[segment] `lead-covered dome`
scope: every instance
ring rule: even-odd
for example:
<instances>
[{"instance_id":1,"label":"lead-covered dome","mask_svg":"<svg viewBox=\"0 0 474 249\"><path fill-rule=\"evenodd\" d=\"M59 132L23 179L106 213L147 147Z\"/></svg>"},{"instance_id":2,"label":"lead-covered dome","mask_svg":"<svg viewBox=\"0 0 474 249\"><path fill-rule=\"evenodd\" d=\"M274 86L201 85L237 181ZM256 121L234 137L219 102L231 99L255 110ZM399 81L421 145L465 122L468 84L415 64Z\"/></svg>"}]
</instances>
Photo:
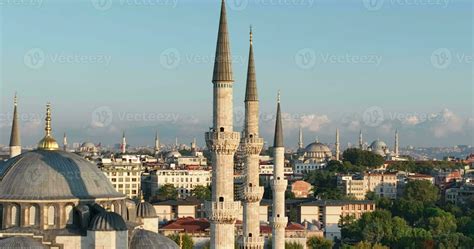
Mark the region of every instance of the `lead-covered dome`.
<instances>
[{"instance_id":1,"label":"lead-covered dome","mask_svg":"<svg viewBox=\"0 0 474 249\"><path fill-rule=\"evenodd\" d=\"M308 161L323 161L332 157L332 153L329 147L326 145L316 141L316 142L309 144L305 149L305 160Z\"/></svg>"},{"instance_id":2,"label":"lead-covered dome","mask_svg":"<svg viewBox=\"0 0 474 249\"><path fill-rule=\"evenodd\" d=\"M130 249L179 249L179 246L175 242L168 238L164 236L147 230L142 229L138 229L134 231L133 236L130 243Z\"/></svg>"},{"instance_id":3,"label":"lead-covered dome","mask_svg":"<svg viewBox=\"0 0 474 249\"><path fill-rule=\"evenodd\" d=\"M157 217L156 211L152 204L149 203L144 201L140 201L137 205L136 209L136 213L137 217L146 218L152 218Z\"/></svg>"},{"instance_id":4,"label":"lead-covered dome","mask_svg":"<svg viewBox=\"0 0 474 249\"><path fill-rule=\"evenodd\" d=\"M1 239L0 242L0 249L44 249L46 248L43 244L38 241L34 240L33 238L27 237L9 237L11 238Z\"/></svg>"},{"instance_id":5,"label":"lead-covered dome","mask_svg":"<svg viewBox=\"0 0 474 249\"><path fill-rule=\"evenodd\" d=\"M118 214L114 212L102 212L93 217L88 230L93 231L124 231L128 230L125 222L123 218Z\"/></svg>"},{"instance_id":6,"label":"lead-covered dome","mask_svg":"<svg viewBox=\"0 0 474 249\"><path fill-rule=\"evenodd\" d=\"M20 155L2 164L0 170L0 199L9 200L56 200L73 199L92 200L105 198L122 199L126 197L115 190L104 174L95 165L75 154L57 150L34 150Z\"/></svg>"}]
</instances>

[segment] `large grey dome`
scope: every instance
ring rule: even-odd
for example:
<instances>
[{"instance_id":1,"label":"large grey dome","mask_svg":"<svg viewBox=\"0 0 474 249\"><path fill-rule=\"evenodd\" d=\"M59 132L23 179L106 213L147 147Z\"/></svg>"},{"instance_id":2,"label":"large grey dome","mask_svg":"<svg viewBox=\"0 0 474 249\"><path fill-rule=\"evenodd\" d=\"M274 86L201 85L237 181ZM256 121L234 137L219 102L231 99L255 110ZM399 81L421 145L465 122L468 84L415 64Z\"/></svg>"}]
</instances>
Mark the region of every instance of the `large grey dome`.
<instances>
[{"instance_id":1,"label":"large grey dome","mask_svg":"<svg viewBox=\"0 0 474 249\"><path fill-rule=\"evenodd\" d=\"M388 147L385 142L379 140L375 140L375 142L374 140L370 146L371 149L375 151L376 150L386 150Z\"/></svg>"},{"instance_id":2,"label":"large grey dome","mask_svg":"<svg viewBox=\"0 0 474 249\"><path fill-rule=\"evenodd\" d=\"M150 203L143 201L142 201L137 204L137 208L136 213L137 217L146 218L150 218L157 217L156 211L154 207Z\"/></svg>"},{"instance_id":3,"label":"large grey dome","mask_svg":"<svg viewBox=\"0 0 474 249\"><path fill-rule=\"evenodd\" d=\"M28 237L12 237L0 240L0 249L45 249L46 247L41 243L40 242Z\"/></svg>"},{"instance_id":4,"label":"large grey dome","mask_svg":"<svg viewBox=\"0 0 474 249\"><path fill-rule=\"evenodd\" d=\"M118 214L114 212L104 212L97 214L92 220L89 226L89 230L92 231L126 231L127 227L125 222L123 218Z\"/></svg>"},{"instance_id":5,"label":"large grey dome","mask_svg":"<svg viewBox=\"0 0 474 249\"><path fill-rule=\"evenodd\" d=\"M179 246L175 242L168 238L162 235L146 230L140 229L136 229L134 233L130 243L130 249L179 249Z\"/></svg>"},{"instance_id":6,"label":"large grey dome","mask_svg":"<svg viewBox=\"0 0 474 249\"><path fill-rule=\"evenodd\" d=\"M81 157L75 154L57 150L56 151L36 150L20 155L2 164L0 170L0 199L21 200L53 200L76 199L124 198L125 196L116 191L103 173L97 167Z\"/></svg>"},{"instance_id":7,"label":"large grey dome","mask_svg":"<svg viewBox=\"0 0 474 249\"><path fill-rule=\"evenodd\" d=\"M331 151L327 145L317 142L315 142L310 144L305 148L306 152L311 153L324 153L331 152Z\"/></svg>"}]
</instances>

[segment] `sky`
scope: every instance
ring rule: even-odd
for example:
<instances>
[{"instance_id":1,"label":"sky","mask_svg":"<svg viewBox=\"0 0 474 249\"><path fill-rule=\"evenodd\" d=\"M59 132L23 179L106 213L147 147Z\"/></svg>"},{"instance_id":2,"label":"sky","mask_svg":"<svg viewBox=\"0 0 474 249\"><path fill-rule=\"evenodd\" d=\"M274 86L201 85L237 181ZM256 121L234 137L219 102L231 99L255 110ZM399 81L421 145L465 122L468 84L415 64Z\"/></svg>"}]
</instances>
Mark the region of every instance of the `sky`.
<instances>
[{"instance_id":1,"label":"sky","mask_svg":"<svg viewBox=\"0 0 474 249\"><path fill-rule=\"evenodd\" d=\"M392 145L395 130L399 129L401 146L450 146L460 144L474 145L473 22L473 1L467 0L226 0L234 70L234 110L235 130L242 130L245 85L249 42L249 25L253 26L256 67L261 111L261 135L268 141L272 141L277 91L281 90L286 147L296 147L299 127L303 129L306 144L316 140L330 144L334 143L336 127L341 130L341 145L355 144L361 129L367 142L380 138ZM184 144L196 137L200 146L204 145L204 133L212 124L212 72L220 10L220 0L0 0L0 144L8 144L14 92L18 92L23 146L35 145L43 135L45 104L51 101L53 109L53 132L58 141L67 132L69 143L88 141L105 144L119 143L124 129L130 145L152 145L157 129L163 143L173 143L176 137Z\"/></svg>"}]
</instances>

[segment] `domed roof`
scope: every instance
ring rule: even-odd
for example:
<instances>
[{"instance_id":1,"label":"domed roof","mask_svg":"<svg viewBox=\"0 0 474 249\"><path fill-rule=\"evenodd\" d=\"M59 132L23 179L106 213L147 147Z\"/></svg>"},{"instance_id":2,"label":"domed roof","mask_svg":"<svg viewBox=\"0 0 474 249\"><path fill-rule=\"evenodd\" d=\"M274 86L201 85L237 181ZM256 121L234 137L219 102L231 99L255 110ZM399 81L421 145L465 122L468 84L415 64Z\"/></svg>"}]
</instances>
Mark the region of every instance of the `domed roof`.
<instances>
[{"instance_id":1,"label":"domed roof","mask_svg":"<svg viewBox=\"0 0 474 249\"><path fill-rule=\"evenodd\" d=\"M372 142L370 146L370 149L374 151L377 150L383 150L387 149L387 146L385 142L378 140L376 140Z\"/></svg>"},{"instance_id":2,"label":"domed roof","mask_svg":"<svg viewBox=\"0 0 474 249\"><path fill-rule=\"evenodd\" d=\"M128 230L125 222L123 218L118 214L114 212L102 212L93 217L88 230L93 231L124 231Z\"/></svg>"},{"instance_id":3,"label":"domed roof","mask_svg":"<svg viewBox=\"0 0 474 249\"><path fill-rule=\"evenodd\" d=\"M152 204L149 203L144 201L142 201L137 204L136 213L137 217L146 218L150 218L157 217L156 211Z\"/></svg>"},{"instance_id":4,"label":"domed roof","mask_svg":"<svg viewBox=\"0 0 474 249\"><path fill-rule=\"evenodd\" d=\"M118 199L125 198L121 193L117 192L103 173L97 167L81 157L75 154L57 150L50 151L46 150L34 150L36 151L27 152L9 160L0 166L0 199L21 200L43 200L86 199L114 198Z\"/></svg>"},{"instance_id":5,"label":"domed roof","mask_svg":"<svg viewBox=\"0 0 474 249\"><path fill-rule=\"evenodd\" d=\"M147 230L141 229L136 229L134 233L130 243L130 249L178 249L179 247L175 242L168 238L164 236Z\"/></svg>"},{"instance_id":6,"label":"domed roof","mask_svg":"<svg viewBox=\"0 0 474 249\"><path fill-rule=\"evenodd\" d=\"M96 148L96 147L93 143L89 142L84 142L81 146L81 147L86 148Z\"/></svg>"},{"instance_id":7,"label":"domed roof","mask_svg":"<svg viewBox=\"0 0 474 249\"><path fill-rule=\"evenodd\" d=\"M34 240L33 238L27 237L11 237L4 239L0 240L0 249L15 249L19 248L24 249L44 249L46 248L43 244L38 241Z\"/></svg>"},{"instance_id":8,"label":"domed roof","mask_svg":"<svg viewBox=\"0 0 474 249\"><path fill-rule=\"evenodd\" d=\"M310 144L305 148L306 152L316 152L320 153L321 152L325 153L327 152L331 152L331 151L327 145L317 142L315 142Z\"/></svg>"},{"instance_id":9,"label":"domed roof","mask_svg":"<svg viewBox=\"0 0 474 249\"><path fill-rule=\"evenodd\" d=\"M180 157L182 156L180 152L178 151L170 151L166 156L166 158L171 158L176 157L174 158Z\"/></svg>"}]
</instances>

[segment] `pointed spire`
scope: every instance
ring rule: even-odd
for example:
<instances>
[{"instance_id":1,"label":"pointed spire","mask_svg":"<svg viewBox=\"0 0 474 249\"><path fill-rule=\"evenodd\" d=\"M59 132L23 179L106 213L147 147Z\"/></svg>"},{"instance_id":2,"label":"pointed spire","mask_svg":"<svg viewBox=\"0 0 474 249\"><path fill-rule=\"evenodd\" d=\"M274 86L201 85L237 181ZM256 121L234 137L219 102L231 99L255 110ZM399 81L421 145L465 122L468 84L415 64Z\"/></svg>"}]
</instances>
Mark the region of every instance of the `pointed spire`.
<instances>
[{"instance_id":1,"label":"pointed spire","mask_svg":"<svg viewBox=\"0 0 474 249\"><path fill-rule=\"evenodd\" d=\"M280 96L280 90L278 93L277 116L276 114L275 136L274 139L274 147L284 147L283 142L283 130L281 117Z\"/></svg>"},{"instance_id":2,"label":"pointed spire","mask_svg":"<svg viewBox=\"0 0 474 249\"><path fill-rule=\"evenodd\" d=\"M10 147L17 146L21 146L20 137L19 121L17 108L18 102L17 94L15 92L14 101L14 108L11 133L10 143Z\"/></svg>"},{"instance_id":3,"label":"pointed spire","mask_svg":"<svg viewBox=\"0 0 474 249\"><path fill-rule=\"evenodd\" d=\"M66 151L67 151L68 142L67 141L67 135L68 134L64 133L63 140L63 150Z\"/></svg>"},{"instance_id":4,"label":"pointed spire","mask_svg":"<svg viewBox=\"0 0 474 249\"><path fill-rule=\"evenodd\" d=\"M45 129L45 137L39 142L38 147L39 150L58 150L59 146L55 139L52 137L51 116L51 104L47 102L46 108Z\"/></svg>"},{"instance_id":5,"label":"pointed spire","mask_svg":"<svg viewBox=\"0 0 474 249\"><path fill-rule=\"evenodd\" d=\"M253 47L253 37L252 26L250 29L250 40L249 59L248 64L247 79L245 101L258 101L258 95L256 78L255 65Z\"/></svg>"},{"instance_id":6,"label":"pointed spire","mask_svg":"<svg viewBox=\"0 0 474 249\"><path fill-rule=\"evenodd\" d=\"M303 138L303 132L301 126L299 129L299 140L298 147L301 149L303 149L304 145Z\"/></svg>"},{"instance_id":7,"label":"pointed spire","mask_svg":"<svg viewBox=\"0 0 474 249\"><path fill-rule=\"evenodd\" d=\"M232 61L229 36L227 24L227 17L226 12L225 1L223 0L222 1L219 29L217 43L215 59L213 78L213 83L222 81L233 82L232 71Z\"/></svg>"}]
</instances>

